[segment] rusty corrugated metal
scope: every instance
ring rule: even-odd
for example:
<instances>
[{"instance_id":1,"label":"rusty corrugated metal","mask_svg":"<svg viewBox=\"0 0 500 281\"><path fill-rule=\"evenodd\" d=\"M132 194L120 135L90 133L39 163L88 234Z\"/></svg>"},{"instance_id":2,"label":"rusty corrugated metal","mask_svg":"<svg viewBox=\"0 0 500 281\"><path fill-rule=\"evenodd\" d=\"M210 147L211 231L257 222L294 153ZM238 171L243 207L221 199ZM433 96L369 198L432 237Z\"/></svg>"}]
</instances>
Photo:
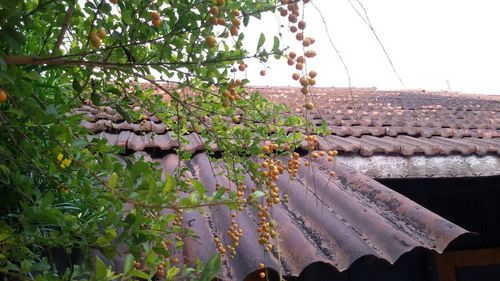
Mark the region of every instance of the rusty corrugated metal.
<instances>
[{"instance_id":1,"label":"rusty corrugated metal","mask_svg":"<svg viewBox=\"0 0 500 281\"><path fill-rule=\"evenodd\" d=\"M243 280L246 275L256 270L259 263L263 263L268 267L282 271L284 275L297 275L309 264L320 261L330 263L340 271L348 269L351 264L361 257L369 255L384 259L392 264L403 254L417 247L421 247L442 252L451 240L468 231L442 218L394 191L338 162L335 167L329 167L330 163L318 161L308 167L301 166L297 179L292 182L285 173L277 182L281 192L289 195L289 203L283 202L273 207L272 214L278 223L277 249L268 255L259 244L256 230L258 218L255 211L246 210L239 214L236 220L244 235L237 250L238 254L235 258L223 257L222 280ZM186 239L184 251L178 254L184 256L185 262L194 261L197 257L205 261L215 251L214 236L218 237L225 243L230 244L231 240L225 233L230 228L231 212L227 207L206 207L204 215L194 212L185 214L184 222L188 223L200 238L196 240ZM212 169L224 169L220 163L215 162L209 163L209 157L204 153L196 154L190 161L180 162L176 154L168 154L162 158L152 159L146 153L142 152L150 161L158 161L165 172L173 173L179 162L191 168L191 176L201 181L210 193L215 192L215 184L229 185L228 179L223 176L214 176ZM337 177L331 179L327 173L332 169L337 173ZM250 188L254 185L248 177L244 183Z\"/></svg>"}]
</instances>

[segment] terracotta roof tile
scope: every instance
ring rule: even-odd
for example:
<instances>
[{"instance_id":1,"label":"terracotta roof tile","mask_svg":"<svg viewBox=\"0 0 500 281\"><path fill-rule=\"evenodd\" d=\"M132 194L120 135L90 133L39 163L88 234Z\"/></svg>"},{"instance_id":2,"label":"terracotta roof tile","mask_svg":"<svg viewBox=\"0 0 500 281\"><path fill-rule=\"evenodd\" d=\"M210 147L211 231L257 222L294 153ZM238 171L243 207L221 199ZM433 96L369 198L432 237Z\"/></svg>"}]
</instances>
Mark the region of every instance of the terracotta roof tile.
<instances>
[{"instance_id":1,"label":"terracotta roof tile","mask_svg":"<svg viewBox=\"0 0 500 281\"><path fill-rule=\"evenodd\" d=\"M314 123L320 124L322 119L326 121L332 134L345 140L333 139L343 144L331 146L341 151L365 155L395 153L410 155L414 153L423 153L427 155L446 155L456 153L465 155L472 154L482 155L497 151L497 144L494 140L487 149L483 146L475 146L476 140L493 139L500 138L500 97L462 94L443 92L408 91L377 91L373 88L351 89L331 88L314 89L311 98L316 106L308 118L313 119ZM256 88L272 101L284 103L291 107L293 112L304 114L302 106L304 99L297 88ZM366 136L380 137L384 139L367 139ZM395 148L399 145L399 150Z\"/></svg>"}]
</instances>

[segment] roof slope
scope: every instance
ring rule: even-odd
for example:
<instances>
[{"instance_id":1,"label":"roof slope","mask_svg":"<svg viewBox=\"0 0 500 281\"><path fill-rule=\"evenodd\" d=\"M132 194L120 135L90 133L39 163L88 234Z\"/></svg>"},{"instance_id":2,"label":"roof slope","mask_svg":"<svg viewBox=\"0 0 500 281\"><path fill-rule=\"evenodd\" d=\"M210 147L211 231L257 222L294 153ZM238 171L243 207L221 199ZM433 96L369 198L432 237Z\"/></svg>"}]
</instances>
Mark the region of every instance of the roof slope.
<instances>
[{"instance_id":1,"label":"roof slope","mask_svg":"<svg viewBox=\"0 0 500 281\"><path fill-rule=\"evenodd\" d=\"M315 107L309 117L315 124L327 123L332 135L319 141L320 149L336 149L343 152L370 156L376 154L392 154L405 156L424 155L428 156L457 154L466 155L482 155L491 154L500 155L500 96L491 96L471 95L443 92L407 91L377 91L373 88L356 89L334 88L315 88L311 97ZM302 107L304 100L298 88L272 88L256 88L272 101L288 104L295 113L303 115L305 111Z\"/></svg>"},{"instance_id":2,"label":"roof slope","mask_svg":"<svg viewBox=\"0 0 500 281\"><path fill-rule=\"evenodd\" d=\"M305 266L317 261L327 262L344 271L356 260L363 256L371 255L393 263L403 254L418 246L442 252L451 240L467 231L429 211L410 200L346 166L337 162L333 168L329 162L317 161L307 168L302 165L296 181L290 181L286 173L277 182L281 193L289 194L289 203L282 202L273 208L272 213L278 224L278 244L279 252L275 250L271 255L265 253L259 245L256 230L258 218L256 213L246 210L238 216L237 221L245 234L237 250L239 254L233 259L225 258L223 264L223 280L240 280L256 269L260 261L275 269L282 268L287 275L298 275ZM193 152L195 156L190 161L180 161L177 155L170 152L181 145L169 133L163 124L152 116L136 124L127 123L112 109L101 110L85 105L79 112L86 114L87 121L82 124L97 137L107 138L110 143L130 149L150 160L158 162L163 170L170 173L180 164L189 168L193 177L201 181L210 192L215 191L215 182L229 186L229 180L222 174L216 178L212 169L224 169L220 163L210 163L200 137L195 133L186 136L188 143L183 145L186 150ZM184 221L201 237L197 241L186 239L183 253L185 262L193 261L198 257L205 261L215 251L214 236L221 237L224 242L230 242L225 233L230 228L231 214L227 207L207 207L204 215L195 212L185 214ZM248 177L245 184L249 189L254 185ZM331 178L328 173L332 169L337 173L337 177Z\"/></svg>"}]
</instances>

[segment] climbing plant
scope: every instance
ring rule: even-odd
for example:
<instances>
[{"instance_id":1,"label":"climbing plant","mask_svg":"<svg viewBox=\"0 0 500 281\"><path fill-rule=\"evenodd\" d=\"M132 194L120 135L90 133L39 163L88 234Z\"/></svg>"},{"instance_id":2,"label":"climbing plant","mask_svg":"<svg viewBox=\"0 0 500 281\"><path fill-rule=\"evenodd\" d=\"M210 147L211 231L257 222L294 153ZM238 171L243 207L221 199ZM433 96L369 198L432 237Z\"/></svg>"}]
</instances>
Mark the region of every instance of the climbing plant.
<instances>
[{"instance_id":1,"label":"climbing plant","mask_svg":"<svg viewBox=\"0 0 500 281\"><path fill-rule=\"evenodd\" d=\"M217 236L214 241L218 251L204 265L200 261L180 262L177 254L183 245L183 238L197 236L182 220L184 212L202 211L203 207L221 205L231 209L235 218L243 208L257 208L261 218L257 230L264 251L272 251L275 236L272 206L288 199L273 184L283 172L295 177L300 162L294 150L302 139L300 131L307 132L306 140L311 150L315 148L317 140L310 126L303 119L287 113L286 107L270 103L258 93L248 93L245 73L252 70L266 76L265 66L270 58L283 58L297 70L292 78L301 84L306 113L314 108L308 99L317 72L306 70L306 59L316 56L311 47L315 39L304 35L306 25L300 12L308 1L199 0L0 0L0 255L0 278L24 280L89 279L93 280L150 278L211 280L218 273L220 255L235 256L239 240L245 237L234 220L229 230L232 243L225 246ZM162 172L155 163L107 144L106 140L91 136L80 124L87 117L78 110L83 104L104 111L114 110L127 122L143 122L153 115L162 120L173 138L181 145L175 152L182 159L190 159L191 153L183 149L187 134L194 131L201 136L211 159L222 158L230 184L216 184L217 191L211 194L201 182L189 177L189 169L182 166L162 178ZM299 52L288 52L279 35L260 35L256 47L245 44L245 29L267 12L287 18L287 27L304 46ZM124 270L115 273L109 263L120 256ZM256 184L249 191L243 183L244 175L250 175ZM260 60L263 69L248 69L248 60ZM336 153L330 152L310 157L332 157ZM117 253L118 245L126 247L126 253ZM296 133L286 133L285 127L298 129ZM284 155L289 160L281 160L276 155Z\"/></svg>"}]
</instances>

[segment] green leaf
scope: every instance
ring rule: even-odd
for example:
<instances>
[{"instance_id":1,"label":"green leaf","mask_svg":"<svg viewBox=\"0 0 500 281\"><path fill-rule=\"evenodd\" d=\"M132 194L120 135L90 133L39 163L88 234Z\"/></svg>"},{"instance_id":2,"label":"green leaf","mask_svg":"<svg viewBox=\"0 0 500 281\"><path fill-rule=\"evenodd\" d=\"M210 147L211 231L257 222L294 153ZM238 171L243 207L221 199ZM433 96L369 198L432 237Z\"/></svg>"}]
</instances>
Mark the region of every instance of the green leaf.
<instances>
[{"instance_id":1,"label":"green leaf","mask_svg":"<svg viewBox=\"0 0 500 281\"><path fill-rule=\"evenodd\" d=\"M251 197L252 201L253 200L263 197L265 194L265 193L259 190L256 190L256 191L252 193L250 197Z\"/></svg>"},{"instance_id":2,"label":"green leaf","mask_svg":"<svg viewBox=\"0 0 500 281\"><path fill-rule=\"evenodd\" d=\"M221 264L220 255L218 254L213 254L209 259L205 265L203 270L200 276L199 281L209 281L213 279L219 271L220 269Z\"/></svg>"},{"instance_id":3,"label":"green leaf","mask_svg":"<svg viewBox=\"0 0 500 281\"><path fill-rule=\"evenodd\" d=\"M143 272L139 271L135 269L133 269L129 272L129 276L141 278L147 280L151 279L149 278L151 277L147 274Z\"/></svg>"},{"instance_id":4,"label":"green leaf","mask_svg":"<svg viewBox=\"0 0 500 281\"><path fill-rule=\"evenodd\" d=\"M117 184L118 176L115 172L113 172L110 177L108 181L108 186L111 188L115 188Z\"/></svg>"},{"instance_id":5,"label":"green leaf","mask_svg":"<svg viewBox=\"0 0 500 281\"><path fill-rule=\"evenodd\" d=\"M132 269L135 259L133 255L129 253L126 257L125 259L124 266L124 273L127 274Z\"/></svg>"},{"instance_id":6,"label":"green leaf","mask_svg":"<svg viewBox=\"0 0 500 281\"><path fill-rule=\"evenodd\" d=\"M109 229L105 231L105 235L107 239L111 241L115 239L117 236L117 231L114 229Z\"/></svg>"},{"instance_id":7,"label":"green leaf","mask_svg":"<svg viewBox=\"0 0 500 281\"><path fill-rule=\"evenodd\" d=\"M91 94L90 98L93 104L97 106L100 105L101 101L101 97L100 96L95 89L94 89Z\"/></svg>"},{"instance_id":8,"label":"green leaf","mask_svg":"<svg viewBox=\"0 0 500 281\"><path fill-rule=\"evenodd\" d=\"M170 192L170 191L174 189L176 185L177 185L176 180L171 174L167 174L166 176L166 180L163 188L163 192L162 192L164 196Z\"/></svg>"},{"instance_id":9,"label":"green leaf","mask_svg":"<svg viewBox=\"0 0 500 281\"><path fill-rule=\"evenodd\" d=\"M102 260L97 256L96 257L96 270L95 275L96 273L96 279L105 279L106 275L107 275L107 271L106 266Z\"/></svg>"},{"instance_id":10,"label":"green leaf","mask_svg":"<svg viewBox=\"0 0 500 281\"><path fill-rule=\"evenodd\" d=\"M115 95L120 96L122 95L122 93L118 88L114 87L108 87L107 89L106 87L106 92L109 92Z\"/></svg>"},{"instance_id":11,"label":"green leaf","mask_svg":"<svg viewBox=\"0 0 500 281\"><path fill-rule=\"evenodd\" d=\"M196 180L191 180L192 185L193 183L193 188L197 191L201 199L202 198L203 198L206 192L206 190L201 182L200 182Z\"/></svg>"},{"instance_id":12,"label":"green leaf","mask_svg":"<svg viewBox=\"0 0 500 281\"><path fill-rule=\"evenodd\" d=\"M214 200L218 200L221 199L226 190L224 187L222 187L218 190L217 191L214 196Z\"/></svg>"},{"instance_id":13,"label":"green leaf","mask_svg":"<svg viewBox=\"0 0 500 281\"><path fill-rule=\"evenodd\" d=\"M83 90L83 88L79 82L76 78L74 78L72 84L73 89L78 93L81 93Z\"/></svg>"},{"instance_id":14,"label":"green leaf","mask_svg":"<svg viewBox=\"0 0 500 281\"><path fill-rule=\"evenodd\" d=\"M172 267L168 269L166 279L169 280L176 276L179 273L180 269L174 266L175 267Z\"/></svg>"},{"instance_id":15,"label":"green leaf","mask_svg":"<svg viewBox=\"0 0 500 281\"><path fill-rule=\"evenodd\" d=\"M279 52L280 41L278 37L276 36L274 36L272 52L273 51L274 53Z\"/></svg>"},{"instance_id":16,"label":"green leaf","mask_svg":"<svg viewBox=\"0 0 500 281\"><path fill-rule=\"evenodd\" d=\"M21 272L26 273L30 271L32 266L32 265L31 261L27 260L23 260L21 263Z\"/></svg>"},{"instance_id":17,"label":"green leaf","mask_svg":"<svg viewBox=\"0 0 500 281\"><path fill-rule=\"evenodd\" d=\"M0 242L5 240L10 237L10 234L6 233L0 233Z\"/></svg>"},{"instance_id":18,"label":"green leaf","mask_svg":"<svg viewBox=\"0 0 500 281\"><path fill-rule=\"evenodd\" d=\"M262 32L261 34L257 45L257 51L259 51L259 50L263 45L265 42L265 36Z\"/></svg>"}]
</instances>

